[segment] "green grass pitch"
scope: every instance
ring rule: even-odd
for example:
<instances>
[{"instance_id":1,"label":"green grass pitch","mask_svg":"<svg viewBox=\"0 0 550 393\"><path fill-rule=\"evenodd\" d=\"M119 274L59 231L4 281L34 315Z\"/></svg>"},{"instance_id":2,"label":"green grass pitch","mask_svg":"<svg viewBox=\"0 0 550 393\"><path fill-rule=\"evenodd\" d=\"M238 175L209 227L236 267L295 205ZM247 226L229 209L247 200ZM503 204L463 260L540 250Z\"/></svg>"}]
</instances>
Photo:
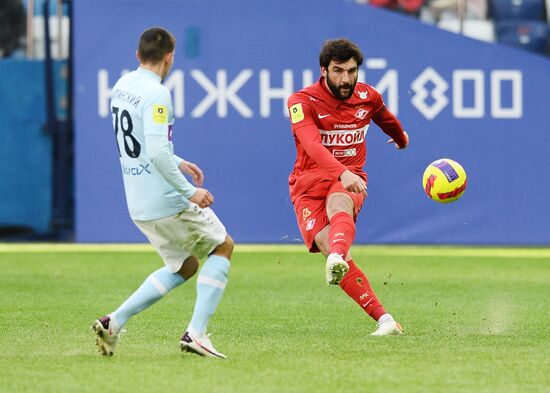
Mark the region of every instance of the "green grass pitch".
<instances>
[{"instance_id":1,"label":"green grass pitch","mask_svg":"<svg viewBox=\"0 0 550 393\"><path fill-rule=\"evenodd\" d=\"M129 321L115 357L103 358L96 351L90 326L95 318L116 308L151 272L161 266L160 258L146 245L0 245L0 392L251 392L354 392L550 392L550 249L381 246L355 247L355 262L366 271L382 303L402 323L406 333L398 337L369 337L376 324L339 289L324 284L324 261L319 255L309 255L302 246L236 246L229 284L210 329L215 346L230 357L225 361L179 353L178 339L190 319L195 297L195 279L175 290L157 304Z\"/></svg>"}]
</instances>

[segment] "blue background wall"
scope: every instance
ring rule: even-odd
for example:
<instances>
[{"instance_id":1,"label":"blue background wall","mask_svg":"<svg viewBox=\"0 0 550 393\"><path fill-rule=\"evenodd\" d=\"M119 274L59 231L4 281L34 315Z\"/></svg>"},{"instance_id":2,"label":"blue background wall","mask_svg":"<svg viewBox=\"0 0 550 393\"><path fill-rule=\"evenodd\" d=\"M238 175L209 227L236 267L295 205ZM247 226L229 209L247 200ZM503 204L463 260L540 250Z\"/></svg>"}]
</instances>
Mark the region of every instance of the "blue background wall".
<instances>
[{"instance_id":1,"label":"blue background wall","mask_svg":"<svg viewBox=\"0 0 550 393\"><path fill-rule=\"evenodd\" d=\"M52 144L51 137L44 132L45 118L45 105L44 66L42 62L21 60L1 60L0 65L0 168L2 169L0 177L0 227L17 227L27 231L45 232L49 229L52 212Z\"/></svg>"},{"instance_id":2,"label":"blue background wall","mask_svg":"<svg viewBox=\"0 0 550 393\"><path fill-rule=\"evenodd\" d=\"M519 50L475 41L421 24L413 19L347 1L297 1L113 1L75 2L76 234L78 242L120 242L145 240L128 218L110 116L106 111L109 91L123 70L137 67L134 55L139 34L148 26L163 25L178 37L175 68L166 80L179 106L173 137L177 154L200 165L206 174L206 186L216 197L214 209L238 242L301 242L287 191L287 177L295 158L294 147L282 98L268 101L267 110L260 105L267 92L262 87L262 74L268 72L270 88L282 88L285 78L291 92L302 87L304 70L315 80L318 76L318 51L324 39L345 36L359 43L368 60L363 69L366 81L383 91L386 101L399 116L411 137L410 148L401 152L386 144L386 136L374 125L367 136L368 155L369 197L358 220L357 243L550 244L550 230L547 222L550 212L548 105L550 94L545 81L550 70L550 60ZM449 205L437 205L425 196L420 182L425 165L440 157L450 157L462 163L469 175L468 189L461 200ZM228 90L234 89L224 112L224 100L216 100L209 108L204 100L210 87L222 85L225 74ZM440 85L447 100L438 111L433 109L438 97L433 94L418 102L420 90L416 86L427 76L424 86L429 92ZM394 92L383 87L393 77ZM503 71L505 81L495 82Z\"/></svg>"}]
</instances>

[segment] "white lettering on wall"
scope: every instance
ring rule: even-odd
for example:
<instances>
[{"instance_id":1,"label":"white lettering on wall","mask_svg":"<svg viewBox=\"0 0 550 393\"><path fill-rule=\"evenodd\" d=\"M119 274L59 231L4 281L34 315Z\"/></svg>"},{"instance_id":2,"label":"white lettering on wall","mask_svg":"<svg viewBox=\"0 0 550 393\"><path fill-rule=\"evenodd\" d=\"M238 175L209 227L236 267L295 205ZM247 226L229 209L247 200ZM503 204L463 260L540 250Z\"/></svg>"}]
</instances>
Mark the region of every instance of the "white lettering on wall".
<instances>
[{"instance_id":1,"label":"white lettering on wall","mask_svg":"<svg viewBox=\"0 0 550 393\"><path fill-rule=\"evenodd\" d=\"M109 76L108 71L104 69L100 69L97 76L98 92L98 113L100 117L105 117L109 116L110 112L109 103L110 97L112 93L112 89L109 83Z\"/></svg>"},{"instance_id":2,"label":"white lettering on wall","mask_svg":"<svg viewBox=\"0 0 550 393\"><path fill-rule=\"evenodd\" d=\"M428 67L415 79L411 85L412 90L415 94L411 101L418 111L422 114L429 120L433 120L448 103L448 99L445 93L448 88L448 83L433 68ZM431 92L427 90L426 86L430 81L434 86ZM429 105L426 100L429 96L433 99L433 103Z\"/></svg>"},{"instance_id":3,"label":"white lettering on wall","mask_svg":"<svg viewBox=\"0 0 550 393\"><path fill-rule=\"evenodd\" d=\"M237 111L242 116L246 118L251 118L253 114L252 110L240 99L236 93L250 78L253 74L252 70L248 69L242 70L232 82L228 86L227 81L227 70L218 70L216 74L216 84L213 84L201 70L191 70L191 75L208 94L191 112L191 116L195 118L202 117L214 103L218 104L216 112L218 117L222 118L227 117L228 111L228 103L230 103Z\"/></svg>"},{"instance_id":4,"label":"white lettering on wall","mask_svg":"<svg viewBox=\"0 0 550 393\"><path fill-rule=\"evenodd\" d=\"M523 100L522 93L523 89L522 84L522 73L518 70L495 70L491 72L491 115L495 118L521 118L523 115ZM510 107L506 108L502 105L502 81L507 81L511 82L511 91L512 103Z\"/></svg>"},{"instance_id":5,"label":"white lettering on wall","mask_svg":"<svg viewBox=\"0 0 550 393\"><path fill-rule=\"evenodd\" d=\"M228 80L228 71L222 68L215 72L215 80L212 80L199 69L191 69L187 75L181 70L175 69L163 83L172 94L174 105L174 115L178 118L186 116L188 112L192 118L200 118L207 115L208 111L215 106L215 117L226 118L231 107L243 118L254 118L254 103L261 118L279 116L281 112L273 113L271 109L273 101L280 101L283 116L288 117L286 106L287 99L294 91L300 89L297 72L290 69L284 69L279 77L273 78L281 82L272 82L272 71L262 68L257 74L251 69L242 69L232 80ZM455 69L450 76L444 77L432 67L426 67L410 84L413 93L409 103L423 116L429 120L434 120L448 105L452 100L452 116L457 119L478 119L486 117L505 119L518 119L523 117L523 76L521 70L491 70L489 79L486 71L479 69ZM386 59L368 59L365 64L368 69L386 70L378 81L369 81L385 98L386 105L396 116L400 111L400 106L407 105L406 96L402 94L399 101L399 72L395 69L386 69L387 63ZM99 69L97 75L98 113L100 117L108 117L110 113L109 102L113 90L109 80L112 77L106 69ZM191 85L198 86L207 93L191 104L185 90ZM301 73L301 84L305 87L315 82L317 74L310 69L303 69ZM247 83L252 85L245 100L239 95L239 91ZM359 69L358 81L364 81L367 74L364 69ZM250 91L257 91L253 98L256 102L251 102ZM490 89L490 95L486 93L486 84ZM485 112L490 106L490 116ZM452 85L452 93L447 92ZM123 70L122 75L129 71Z\"/></svg>"},{"instance_id":6,"label":"white lettering on wall","mask_svg":"<svg viewBox=\"0 0 550 393\"><path fill-rule=\"evenodd\" d=\"M486 112L484 110L485 102L484 73L480 70L455 70L453 73L453 115L457 118L482 118ZM466 107L464 104L464 81L472 81L474 86L473 94L474 102L472 107Z\"/></svg>"},{"instance_id":7,"label":"white lettering on wall","mask_svg":"<svg viewBox=\"0 0 550 393\"><path fill-rule=\"evenodd\" d=\"M271 116L271 99L279 99L282 103L282 112L284 116L288 112L286 103L287 99L294 91L293 84L293 74L292 70L287 69L283 71L283 86L280 88L275 88L271 86L270 70L265 69L260 71L259 76L260 85L259 89L260 101L260 117L267 118Z\"/></svg>"}]
</instances>

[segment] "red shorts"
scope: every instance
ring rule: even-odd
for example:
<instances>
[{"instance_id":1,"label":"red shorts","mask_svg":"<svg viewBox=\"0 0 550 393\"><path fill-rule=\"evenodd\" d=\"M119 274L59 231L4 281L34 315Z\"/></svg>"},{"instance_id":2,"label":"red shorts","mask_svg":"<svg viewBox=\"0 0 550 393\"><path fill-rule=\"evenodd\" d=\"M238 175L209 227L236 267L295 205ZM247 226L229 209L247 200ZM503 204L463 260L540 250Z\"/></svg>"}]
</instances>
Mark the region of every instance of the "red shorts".
<instances>
[{"instance_id":1,"label":"red shorts","mask_svg":"<svg viewBox=\"0 0 550 393\"><path fill-rule=\"evenodd\" d=\"M363 204L366 197L363 193L359 194L348 192L339 180L330 181L330 179L313 184L306 194L301 195L297 197L293 204L299 228L303 239L310 252L314 253L320 251L315 244L315 236L324 228L329 225L329 221L326 209L326 201L329 195L336 192L348 194L354 202L355 210L354 220L356 218Z\"/></svg>"}]
</instances>

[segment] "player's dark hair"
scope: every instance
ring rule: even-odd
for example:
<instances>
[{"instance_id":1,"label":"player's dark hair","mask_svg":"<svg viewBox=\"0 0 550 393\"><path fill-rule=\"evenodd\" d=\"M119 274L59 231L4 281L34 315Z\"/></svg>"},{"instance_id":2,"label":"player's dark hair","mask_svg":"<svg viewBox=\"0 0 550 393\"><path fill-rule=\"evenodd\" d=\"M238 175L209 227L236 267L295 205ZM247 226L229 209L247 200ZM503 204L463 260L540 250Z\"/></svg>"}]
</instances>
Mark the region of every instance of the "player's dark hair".
<instances>
[{"instance_id":1,"label":"player's dark hair","mask_svg":"<svg viewBox=\"0 0 550 393\"><path fill-rule=\"evenodd\" d=\"M170 32L163 28L159 27L152 27L143 32L140 37L138 49L139 58L142 63L151 63L155 64L161 61L165 55L174 51L175 47L176 39Z\"/></svg>"},{"instance_id":2,"label":"player's dark hair","mask_svg":"<svg viewBox=\"0 0 550 393\"><path fill-rule=\"evenodd\" d=\"M331 61L334 61L340 63L345 62L352 58L356 60L358 66L362 65L364 57L359 47L351 41L345 38L339 38L337 39L327 40L324 42L320 52L319 58L320 66L327 69Z\"/></svg>"}]
</instances>

